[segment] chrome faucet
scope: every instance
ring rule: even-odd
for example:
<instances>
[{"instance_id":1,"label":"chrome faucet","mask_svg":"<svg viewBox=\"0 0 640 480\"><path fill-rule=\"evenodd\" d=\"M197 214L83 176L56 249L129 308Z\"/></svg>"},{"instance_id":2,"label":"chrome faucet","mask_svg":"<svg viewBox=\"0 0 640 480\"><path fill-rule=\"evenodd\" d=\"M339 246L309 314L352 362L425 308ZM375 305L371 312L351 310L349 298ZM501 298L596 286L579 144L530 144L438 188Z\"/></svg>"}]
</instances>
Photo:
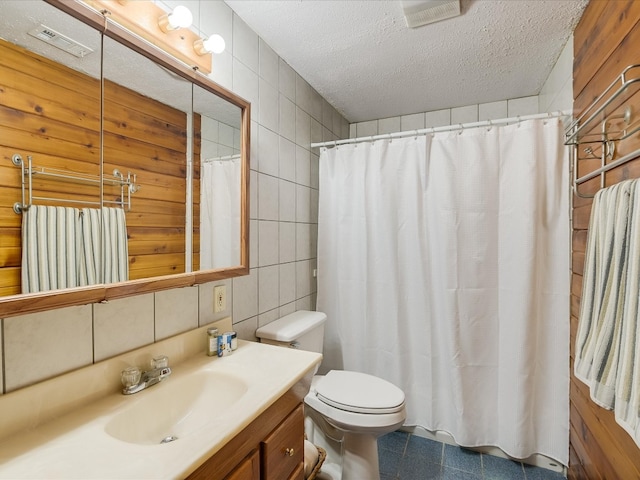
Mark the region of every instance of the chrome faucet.
<instances>
[{"instance_id":1,"label":"chrome faucet","mask_svg":"<svg viewBox=\"0 0 640 480\"><path fill-rule=\"evenodd\" d=\"M171 375L171 369L168 365L168 357L161 355L153 358L151 362L152 369L141 373L139 368L135 367L129 367L122 371L121 378L123 386L122 394L128 395L136 393L154 385L160 382Z\"/></svg>"}]
</instances>

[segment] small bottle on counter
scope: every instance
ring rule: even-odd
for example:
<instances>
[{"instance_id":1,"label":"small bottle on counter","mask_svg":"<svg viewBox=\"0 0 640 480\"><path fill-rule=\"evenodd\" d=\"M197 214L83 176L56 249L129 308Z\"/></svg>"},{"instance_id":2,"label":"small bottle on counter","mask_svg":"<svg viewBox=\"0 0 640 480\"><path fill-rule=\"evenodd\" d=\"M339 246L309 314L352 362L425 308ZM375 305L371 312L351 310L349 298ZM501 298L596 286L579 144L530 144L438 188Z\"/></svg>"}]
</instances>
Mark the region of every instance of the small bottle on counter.
<instances>
[{"instance_id":1,"label":"small bottle on counter","mask_svg":"<svg viewBox=\"0 0 640 480\"><path fill-rule=\"evenodd\" d=\"M221 357L229 355L233 352L231 347L232 343L231 336L231 332L225 332L218 336L217 351L218 357Z\"/></svg>"},{"instance_id":2,"label":"small bottle on counter","mask_svg":"<svg viewBox=\"0 0 640 480\"><path fill-rule=\"evenodd\" d=\"M210 356L214 356L218 354L218 335L219 337L218 329L214 327L207 329L208 340L207 355Z\"/></svg>"}]
</instances>

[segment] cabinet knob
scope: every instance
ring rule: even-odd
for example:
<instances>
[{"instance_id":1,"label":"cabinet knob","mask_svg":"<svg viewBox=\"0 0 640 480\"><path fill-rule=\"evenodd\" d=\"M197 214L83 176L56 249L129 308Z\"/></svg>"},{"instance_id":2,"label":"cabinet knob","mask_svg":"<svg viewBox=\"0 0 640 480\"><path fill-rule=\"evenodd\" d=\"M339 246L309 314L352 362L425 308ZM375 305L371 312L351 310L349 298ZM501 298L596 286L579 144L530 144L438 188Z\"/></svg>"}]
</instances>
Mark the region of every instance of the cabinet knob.
<instances>
[{"instance_id":1,"label":"cabinet knob","mask_svg":"<svg viewBox=\"0 0 640 480\"><path fill-rule=\"evenodd\" d=\"M285 451L285 455L291 457L293 456L295 452L293 448L287 448Z\"/></svg>"}]
</instances>

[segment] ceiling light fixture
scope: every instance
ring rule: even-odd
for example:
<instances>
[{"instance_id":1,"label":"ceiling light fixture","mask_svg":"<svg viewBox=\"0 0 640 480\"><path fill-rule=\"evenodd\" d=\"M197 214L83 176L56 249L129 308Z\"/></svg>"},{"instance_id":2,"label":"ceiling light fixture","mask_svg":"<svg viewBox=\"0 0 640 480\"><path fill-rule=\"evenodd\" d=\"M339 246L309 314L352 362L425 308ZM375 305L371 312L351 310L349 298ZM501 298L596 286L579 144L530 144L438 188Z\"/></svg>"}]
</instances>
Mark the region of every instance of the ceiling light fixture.
<instances>
[{"instance_id":1,"label":"ceiling light fixture","mask_svg":"<svg viewBox=\"0 0 640 480\"><path fill-rule=\"evenodd\" d=\"M203 74L211 73L212 55L202 46L198 49L198 43L204 43L197 32L189 28L193 20L193 15L186 6L177 6L171 11L152 0L82 0L87 4L124 28L145 39L154 45ZM214 41L208 45L210 51L218 51L222 42L224 46L224 40L213 37Z\"/></svg>"},{"instance_id":2,"label":"ceiling light fixture","mask_svg":"<svg viewBox=\"0 0 640 480\"><path fill-rule=\"evenodd\" d=\"M174 8L172 12L161 16L158 21L159 26L162 31L166 32L182 28L186 28L190 27L193 21L193 16L190 10L184 6L178 6Z\"/></svg>"},{"instance_id":3,"label":"ceiling light fixture","mask_svg":"<svg viewBox=\"0 0 640 480\"><path fill-rule=\"evenodd\" d=\"M200 55L205 55L209 53L219 54L224 51L226 46L224 38L218 34L214 34L205 39L199 39L194 42L194 50Z\"/></svg>"}]
</instances>

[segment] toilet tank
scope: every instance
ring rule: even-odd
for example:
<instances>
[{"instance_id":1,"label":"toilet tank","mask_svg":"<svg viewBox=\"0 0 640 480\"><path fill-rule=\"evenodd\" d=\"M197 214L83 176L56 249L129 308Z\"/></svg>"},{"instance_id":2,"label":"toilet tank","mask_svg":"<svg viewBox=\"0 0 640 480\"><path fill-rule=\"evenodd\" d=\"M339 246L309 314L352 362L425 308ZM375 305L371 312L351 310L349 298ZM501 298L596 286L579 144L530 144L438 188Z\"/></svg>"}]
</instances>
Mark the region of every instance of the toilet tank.
<instances>
[{"instance_id":1,"label":"toilet tank","mask_svg":"<svg viewBox=\"0 0 640 480\"><path fill-rule=\"evenodd\" d=\"M280 318L256 330L256 336L264 343L282 346L320 353L322 353L324 336L324 326L327 316L322 312L300 310Z\"/></svg>"}]
</instances>

